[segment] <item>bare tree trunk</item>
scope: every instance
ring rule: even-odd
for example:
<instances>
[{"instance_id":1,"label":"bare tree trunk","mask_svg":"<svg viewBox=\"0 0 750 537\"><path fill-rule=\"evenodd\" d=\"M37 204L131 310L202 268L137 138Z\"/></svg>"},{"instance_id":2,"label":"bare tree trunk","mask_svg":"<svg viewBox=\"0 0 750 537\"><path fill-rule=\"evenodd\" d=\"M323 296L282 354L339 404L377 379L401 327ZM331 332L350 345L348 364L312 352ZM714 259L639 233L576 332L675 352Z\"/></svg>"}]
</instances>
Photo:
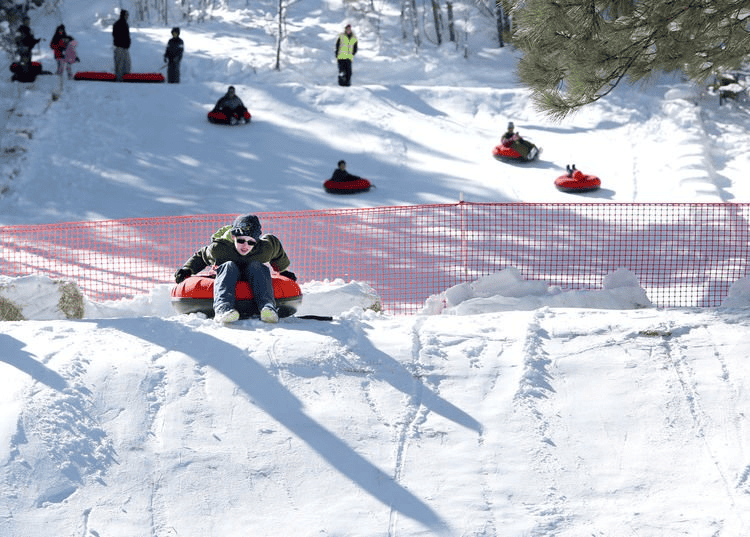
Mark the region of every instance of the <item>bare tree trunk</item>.
<instances>
[{"instance_id":1,"label":"bare tree trunk","mask_svg":"<svg viewBox=\"0 0 750 537\"><path fill-rule=\"evenodd\" d=\"M419 31L419 24L417 14L416 0L402 0L401 7L401 14L400 14L402 29L402 38L406 40L410 33L415 43L417 48L421 45L421 41Z\"/></svg>"},{"instance_id":2,"label":"bare tree trunk","mask_svg":"<svg viewBox=\"0 0 750 537\"><path fill-rule=\"evenodd\" d=\"M419 31L419 23L418 19L417 12L416 0L411 0L410 3L411 19L413 38L417 48L421 46L421 39Z\"/></svg>"},{"instance_id":3,"label":"bare tree trunk","mask_svg":"<svg viewBox=\"0 0 750 537\"><path fill-rule=\"evenodd\" d=\"M461 33L461 40L463 41L464 53L464 58L468 59L469 55L468 36L469 22L468 17L469 19L468 11L464 10L465 17L464 22L464 32Z\"/></svg>"},{"instance_id":4,"label":"bare tree trunk","mask_svg":"<svg viewBox=\"0 0 750 537\"><path fill-rule=\"evenodd\" d=\"M453 14L453 4L449 0L446 4L447 14L448 18L449 40L452 42L456 42L455 27L454 19Z\"/></svg>"},{"instance_id":5,"label":"bare tree trunk","mask_svg":"<svg viewBox=\"0 0 750 537\"><path fill-rule=\"evenodd\" d=\"M406 40L408 36L407 29L407 6L406 2L401 2L400 18L402 33L402 40Z\"/></svg>"},{"instance_id":6,"label":"bare tree trunk","mask_svg":"<svg viewBox=\"0 0 750 537\"><path fill-rule=\"evenodd\" d=\"M496 8L495 13L499 47L504 47L505 43L504 34L510 31L510 21L507 8L506 8L504 0L496 0Z\"/></svg>"},{"instance_id":7,"label":"bare tree trunk","mask_svg":"<svg viewBox=\"0 0 750 537\"><path fill-rule=\"evenodd\" d=\"M158 14L161 20L164 24L168 24L168 0L155 0L154 4Z\"/></svg>"},{"instance_id":8,"label":"bare tree trunk","mask_svg":"<svg viewBox=\"0 0 750 537\"><path fill-rule=\"evenodd\" d=\"M439 0L431 0L434 21L436 34L437 44L439 47L442 43L442 36L441 32L442 22L442 17L440 9Z\"/></svg>"},{"instance_id":9,"label":"bare tree trunk","mask_svg":"<svg viewBox=\"0 0 750 537\"><path fill-rule=\"evenodd\" d=\"M283 36L282 31L283 33L284 13L284 0L278 0L278 10L277 14L278 24L277 28L276 57L276 61L274 69L280 72L280 62L281 48Z\"/></svg>"},{"instance_id":10,"label":"bare tree trunk","mask_svg":"<svg viewBox=\"0 0 750 537\"><path fill-rule=\"evenodd\" d=\"M133 19L136 21L146 21L149 11L148 0L136 0L134 3L135 12L133 15Z\"/></svg>"}]
</instances>

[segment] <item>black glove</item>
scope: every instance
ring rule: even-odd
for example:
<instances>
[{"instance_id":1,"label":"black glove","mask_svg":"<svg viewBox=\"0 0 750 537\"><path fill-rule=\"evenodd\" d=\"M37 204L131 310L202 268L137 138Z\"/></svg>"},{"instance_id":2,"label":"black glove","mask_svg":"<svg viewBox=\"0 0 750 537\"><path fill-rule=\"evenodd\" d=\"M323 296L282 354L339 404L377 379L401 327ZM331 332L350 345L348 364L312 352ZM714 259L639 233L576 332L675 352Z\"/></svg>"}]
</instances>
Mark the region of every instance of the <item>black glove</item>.
<instances>
[{"instance_id":1,"label":"black glove","mask_svg":"<svg viewBox=\"0 0 750 537\"><path fill-rule=\"evenodd\" d=\"M280 272L280 275L288 278L294 281L298 280L297 279L296 275L292 272L287 270Z\"/></svg>"},{"instance_id":2,"label":"black glove","mask_svg":"<svg viewBox=\"0 0 750 537\"><path fill-rule=\"evenodd\" d=\"M175 282L179 284L179 283L183 282L186 278L192 275L192 273L189 269L185 268L180 268L180 269L176 271L174 276L175 278Z\"/></svg>"}]
</instances>

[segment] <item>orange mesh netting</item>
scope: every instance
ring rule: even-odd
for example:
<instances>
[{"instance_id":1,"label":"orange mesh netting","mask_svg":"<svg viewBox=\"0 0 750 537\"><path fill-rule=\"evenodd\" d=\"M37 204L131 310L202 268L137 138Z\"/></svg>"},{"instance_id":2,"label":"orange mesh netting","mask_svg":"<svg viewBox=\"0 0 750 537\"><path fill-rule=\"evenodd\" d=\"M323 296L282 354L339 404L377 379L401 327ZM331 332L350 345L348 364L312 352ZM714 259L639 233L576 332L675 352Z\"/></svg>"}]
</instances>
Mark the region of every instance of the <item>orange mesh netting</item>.
<instances>
[{"instance_id":1,"label":"orange mesh netting","mask_svg":"<svg viewBox=\"0 0 750 537\"><path fill-rule=\"evenodd\" d=\"M369 283L381 297L384 309L392 313L416 313L427 298L457 284L515 266L526 280L541 280L568 290L601 288L603 276L621 267L633 272L655 306L672 307L694 306L711 307L720 305L732 283L748 275L748 241L750 204L631 204L613 203L571 204L460 204L258 213L265 231L281 238L301 285L306 281L341 278ZM129 298L149 291L154 285L173 282L172 275L197 248L209 243L213 231L232 222L236 214L126 219L122 220L0 227L0 274L13 277L37 274L76 282L82 291L95 301Z\"/></svg>"}]
</instances>

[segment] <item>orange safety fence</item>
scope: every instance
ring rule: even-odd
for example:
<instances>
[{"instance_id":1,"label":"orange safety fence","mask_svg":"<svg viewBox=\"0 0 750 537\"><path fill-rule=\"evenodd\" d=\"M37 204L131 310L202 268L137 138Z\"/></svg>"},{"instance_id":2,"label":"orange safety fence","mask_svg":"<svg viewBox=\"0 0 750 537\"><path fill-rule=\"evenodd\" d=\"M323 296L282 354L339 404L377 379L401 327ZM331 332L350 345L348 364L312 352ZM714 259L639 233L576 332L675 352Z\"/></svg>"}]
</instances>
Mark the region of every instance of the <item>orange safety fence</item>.
<instances>
[{"instance_id":1,"label":"orange safety fence","mask_svg":"<svg viewBox=\"0 0 750 537\"><path fill-rule=\"evenodd\" d=\"M515 266L525 280L540 280L567 290L600 289L604 276L622 267L633 272L654 305L664 307L714 307L720 305L732 283L748 275L750 204L578 203L460 203L454 204L258 213L264 231L280 237L300 282L338 279L367 282L379 294L386 312L409 315L419 311L428 297L456 285ZM115 300L149 292L155 285L173 282L173 274L195 250L208 243L215 229L232 222L236 214L216 214L0 227L0 274L11 277L38 274L74 282L94 301Z\"/></svg>"}]
</instances>

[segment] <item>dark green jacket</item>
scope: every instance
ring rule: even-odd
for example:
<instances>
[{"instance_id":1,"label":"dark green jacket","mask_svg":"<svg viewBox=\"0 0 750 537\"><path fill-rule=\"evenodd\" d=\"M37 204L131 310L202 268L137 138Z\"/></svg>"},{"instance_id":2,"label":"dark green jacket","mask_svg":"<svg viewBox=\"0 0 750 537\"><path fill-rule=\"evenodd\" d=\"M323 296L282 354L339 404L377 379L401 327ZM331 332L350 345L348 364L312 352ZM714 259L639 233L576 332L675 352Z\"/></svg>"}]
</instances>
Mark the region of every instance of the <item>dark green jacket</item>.
<instances>
[{"instance_id":1,"label":"dark green jacket","mask_svg":"<svg viewBox=\"0 0 750 537\"><path fill-rule=\"evenodd\" d=\"M230 232L233 226L229 225L220 229L213 235L211 244L196 251L184 266L194 274L199 272L208 266L220 265L228 261L233 261L241 267L252 261L258 261L262 263L269 263L275 271L280 272L289 267L290 261L279 239L273 235L269 234L262 235L256 244L247 255L243 256L236 250Z\"/></svg>"}]
</instances>

